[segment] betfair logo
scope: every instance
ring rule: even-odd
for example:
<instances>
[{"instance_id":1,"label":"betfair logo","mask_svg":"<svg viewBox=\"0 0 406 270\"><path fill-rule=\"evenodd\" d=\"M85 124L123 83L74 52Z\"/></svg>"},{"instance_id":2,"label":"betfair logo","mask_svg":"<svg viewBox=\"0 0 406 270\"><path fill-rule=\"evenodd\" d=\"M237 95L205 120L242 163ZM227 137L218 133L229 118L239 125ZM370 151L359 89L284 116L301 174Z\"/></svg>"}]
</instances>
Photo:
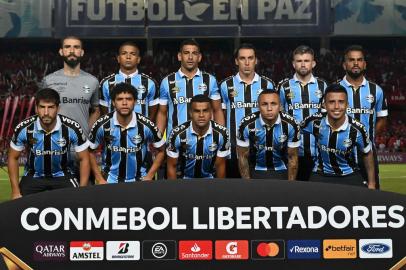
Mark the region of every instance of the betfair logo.
<instances>
[{"instance_id":1,"label":"betfair logo","mask_svg":"<svg viewBox=\"0 0 406 270\"><path fill-rule=\"evenodd\" d=\"M325 239L327 240L323 240L323 257L326 259L345 259L356 258L357 256L356 240L354 239Z\"/></svg>"},{"instance_id":2,"label":"betfair logo","mask_svg":"<svg viewBox=\"0 0 406 270\"><path fill-rule=\"evenodd\" d=\"M0 248L0 270L34 270L26 264L15 255L7 249L3 247L4 248Z\"/></svg>"}]
</instances>

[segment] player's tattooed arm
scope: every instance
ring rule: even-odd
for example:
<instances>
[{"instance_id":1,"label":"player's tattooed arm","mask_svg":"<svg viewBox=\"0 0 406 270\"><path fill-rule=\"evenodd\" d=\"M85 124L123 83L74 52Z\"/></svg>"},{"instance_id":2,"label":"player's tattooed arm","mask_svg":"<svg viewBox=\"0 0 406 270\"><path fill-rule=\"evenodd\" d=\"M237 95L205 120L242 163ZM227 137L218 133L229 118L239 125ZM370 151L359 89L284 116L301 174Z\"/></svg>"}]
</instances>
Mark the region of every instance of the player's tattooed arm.
<instances>
[{"instance_id":1,"label":"player's tattooed arm","mask_svg":"<svg viewBox=\"0 0 406 270\"><path fill-rule=\"evenodd\" d=\"M288 180L296 180L296 178L298 170L298 148L296 147L294 148L288 147Z\"/></svg>"},{"instance_id":2,"label":"player's tattooed arm","mask_svg":"<svg viewBox=\"0 0 406 270\"><path fill-rule=\"evenodd\" d=\"M237 146L239 170L242 178L246 179L250 179L251 178L250 173L250 168L248 158L249 153L249 149L250 148L246 147Z\"/></svg>"}]
</instances>

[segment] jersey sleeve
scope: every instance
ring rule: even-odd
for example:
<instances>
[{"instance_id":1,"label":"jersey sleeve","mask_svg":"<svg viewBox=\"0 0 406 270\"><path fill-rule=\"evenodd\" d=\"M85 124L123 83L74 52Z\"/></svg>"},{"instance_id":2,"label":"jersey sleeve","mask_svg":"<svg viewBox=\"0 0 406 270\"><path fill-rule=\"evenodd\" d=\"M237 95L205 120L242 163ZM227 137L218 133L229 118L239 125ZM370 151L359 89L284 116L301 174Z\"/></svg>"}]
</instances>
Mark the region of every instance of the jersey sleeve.
<instances>
[{"instance_id":1,"label":"jersey sleeve","mask_svg":"<svg viewBox=\"0 0 406 270\"><path fill-rule=\"evenodd\" d=\"M151 141L153 145L153 147L158 148L159 148L165 144L165 140L163 138L162 134L156 126L151 122L151 124L148 129L149 131L148 137L149 141Z\"/></svg>"},{"instance_id":2,"label":"jersey sleeve","mask_svg":"<svg viewBox=\"0 0 406 270\"><path fill-rule=\"evenodd\" d=\"M388 116L388 110L387 101L384 93L381 87L377 86L377 92L375 110L377 114L377 117L384 117Z\"/></svg>"},{"instance_id":3,"label":"jersey sleeve","mask_svg":"<svg viewBox=\"0 0 406 270\"><path fill-rule=\"evenodd\" d=\"M221 98L220 92L216 78L214 76L210 75L210 94L209 92L210 99L215 100L220 100Z\"/></svg>"},{"instance_id":4,"label":"jersey sleeve","mask_svg":"<svg viewBox=\"0 0 406 270\"><path fill-rule=\"evenodd\" d=\"M369 138L369 137L368 133L364 127L362 127L362 128L358 130L356 141L357 147L364 153L368 153L372 148L372 144Z\"/></svg>"},{"instance_id":5,"label":"jersey sleeve","mask_svg":"<svg viewBox=\"0 0 406 270\"><path fill-rule=\"evenodd\" d=\"M179 156L180 141L179 136L175 135L173 131L172 130L171 134L168 139L166 153L167 151L167 155L172 158L178 158Z\"/></svg>"},{"instance_id":6,"label":"jersey sleeve","mask_svg":"<svg viewBox=\"0 0 406 270\"><path fill-rule=\"evenodd\" d=\"M226 157L230 155L231 153L230 147L231 148L229 132L230 131L226 130L225 136L221 136L221 139L219 147L217 152L217 156L220 157Z\"/></svg>"},{"instance_id":7,"label":"jersey sleeve","mask_svg":"<svg viewBox=\"0 0 406 270\"><path fill-rule=\"evenodd\" d=\"M159 101L159 88L158 90L154 81L150 79L148 79L148 96L147 94L148 100L148 106L153 106L158 105Z\"/></svg>"},{"instance_id":8,"label":"jersey sleeve","mask_svg":"<svg viewBox=\"0 0 406 270\"><path fill-rule=\"evenodd\" d=\"M246 126L240 126L239 129L237 137L237 145L241 147L249 147L249 134L248 125Z\"/></svg>"},{"instance_id":9,"label":"jersey sleeve","mask_svg":"<svg viewBox=\"0 0 406 270\"><path fill-rule=\"evenodd\" d=\"M85 150L89 147L89 142L83 132L82 129L71 129L69 133L71 145L74 147L75 152L81 152Z\"/></svg>"},{"instance_id":10,"label":"jersey sleeve","mask_svg":"<svg viewBox=\"0 0 406 270\"><path fill-rule=\"evenodd\" d=\"M159 104L162 105L167 105L170 98L169 91L169 87L168 80L167 76L161 83L159 91Z\"/></svg>"},{"instance_id":11,"label":"jersey sleeve","mask_svg":"<svg viewBox=\"0 0 406 270\"><path fill-rule=\"evenodd\" d=\"M300 146L300 130L299 125L295 123L295 124L290 125L288 137L288 147L291 148L295 148Z\"/></svg>"},{"instance_id":12,"label":"jersey sleeve","mask_svg":"<svg viewBox=\"0 0 406 270\"><path fill-rule=\"evenodd\" d=\"M220 92L222 103L222 109L227 109L227 104L229 103L228 90L227 84L226 81L223 81L220 86Z\"/></svg>"},{"instance_id":13,"label":"jersey sleeve","mask_svg":"<svg viewBox=\"0 0 406 270\"><path fill-rule=\"evenodd\" d=\"M267 83L267 89L277 90L275 88L274 82L270 80L268 80Z\"/></svg>"},{"instance_id":14,"label":"jersey sleeve","mask_svg":"<svg viewBox=\"0 0 406 270\"><path fill-rule=\"evenodd\" d=\"M90 132L89 139L89 145L90 149L94 150L97 149L100 144L102 144L103 140L104 134L103 126L96 125L96 123L95 123Z\"/></svg>"},{"instance_id":15,"label":"jersey sleeve","mask_svg":"<svg viewBox=\"0 0 406 270\"><path fill-rule=\"evenodd\" d=\"M279 92L281 107L282 110L286 112L288 112L287 103L285 94L285 90L282 84L281 83L278 87L277 91Z\"/></svg>"},{"instance_id":16,"label":"jersey sleeve","mask_svg":"<svg viewBox=\"0 0 406 270\"><path fill-rule=\"evenodd\" d=\"M98 106L100 102L99 95L99 83L96 78L93 86L93 91L90 101L92 107L97 106Z\"/></svg>"},{"instance_id":17,"label":"jersey sleeve","mask_svg":"<svg viewBox=\"0 0 406 270\"><path fill-rule=\"evenodd\" d=\"M27 142L27 137L26 128L22 129L18 130L20 131L15 131L11 139L10 143L10 147L15 150L20 152L23 151Z\"/></svg>"},{"instance_id":18,"label":"jersey sleeve","mask_svg":"<svg viewBox=\"0 0 406 270\"><path fill-rule=\"evenodd\" d=\"M111 101L110 100L109 88L109 84L108 80L106 80L101 84L100 89L99 100L99 104L104 107L106 107L108 108Z\"/></svg>"}]
</instances>

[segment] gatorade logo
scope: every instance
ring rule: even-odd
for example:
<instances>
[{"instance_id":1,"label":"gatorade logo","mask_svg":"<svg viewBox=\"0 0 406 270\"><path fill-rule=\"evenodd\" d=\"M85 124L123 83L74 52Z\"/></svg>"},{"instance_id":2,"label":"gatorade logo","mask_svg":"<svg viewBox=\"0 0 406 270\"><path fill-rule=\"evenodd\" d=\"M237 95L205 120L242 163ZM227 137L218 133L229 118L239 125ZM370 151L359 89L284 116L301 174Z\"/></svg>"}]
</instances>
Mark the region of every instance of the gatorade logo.
<instances>
[{"instance_id":1,"label":"gatorade logo","mask_svg":"<svg viewBox=\"0 0 406 270\"><path fill-rule=\"evenodd\" d=\"M251 256L253 260L267 260L284 259L285 257L285 244L283 240L254 240L252 241L251 242L251 248L252 256Z\"/></svg>"},{"instance_id":2,"label":"gatorade logo","mask_svg":"<svg viewBox=\"0 0 406 270\"><path fill-rule=\"evenodd\" d=\"M249 257L249 253L248 249L249 243L247 240L219 240L215 242L215 256L216 260L247 260Z\"/></svg>"},{"instance_id":3,"label":"gatorade logo","mask_svg":"<svg viewBox=\"0 0 406 270\"><path fill-rule=\"evenodd\" d=\"M326 239L324 240L323 241L323 257L326 259L352 259L357 258L357 247L356 240L354 239Z\"/></svg>"}]
</instances>

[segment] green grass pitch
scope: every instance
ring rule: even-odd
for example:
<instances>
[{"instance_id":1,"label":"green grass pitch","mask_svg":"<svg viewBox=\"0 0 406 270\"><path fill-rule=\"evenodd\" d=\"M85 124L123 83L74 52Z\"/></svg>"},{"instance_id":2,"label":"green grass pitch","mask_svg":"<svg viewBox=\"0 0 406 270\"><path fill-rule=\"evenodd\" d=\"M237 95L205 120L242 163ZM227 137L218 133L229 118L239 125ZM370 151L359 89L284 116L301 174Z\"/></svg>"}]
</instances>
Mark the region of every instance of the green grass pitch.
<instances>
[{"instance_id":1,"label":"green grass pitch","mask_svg":"<svg viewBox=\"0 0 406 270\"><path fill-rule=\"evenodd\" d=\"M381 190L405 194L406 196L406 164L384 164L386 165L380 165ZM0 202L2 202L10 199L10 186L7 172L7 168L0 168Z\"/></svg>"}]
</instances>

